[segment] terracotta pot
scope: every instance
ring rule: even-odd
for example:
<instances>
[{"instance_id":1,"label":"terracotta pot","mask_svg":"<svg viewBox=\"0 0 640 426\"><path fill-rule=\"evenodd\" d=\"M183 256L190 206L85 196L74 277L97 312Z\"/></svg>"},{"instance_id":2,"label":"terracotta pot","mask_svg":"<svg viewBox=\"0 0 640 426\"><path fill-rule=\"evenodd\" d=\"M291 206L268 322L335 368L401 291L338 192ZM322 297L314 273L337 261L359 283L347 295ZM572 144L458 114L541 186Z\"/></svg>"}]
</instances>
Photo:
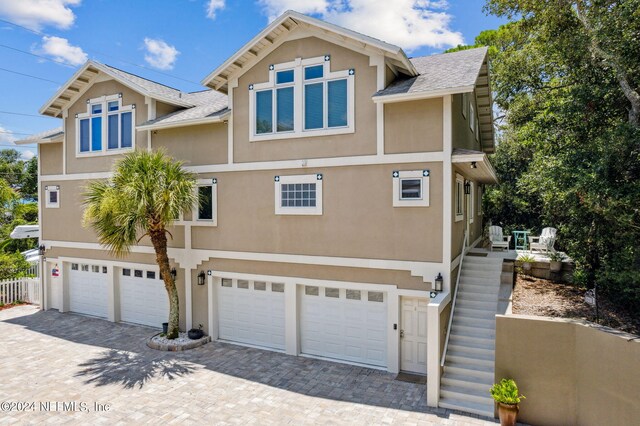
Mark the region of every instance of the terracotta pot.
<instances>
[{"instance_id":1,"label":"terracotta pot","mask_svg":"<svg viewBox=\"0 0 640 426\"><path fill-rule=\"evenodd\" d=\"M514 426L516 423L516 419L519 409L518 405L514 405L501 403L498 403L498 410L500 421L501 426Z\"/></svg>"},{"instance_id":2,"label":"terracotta pot","mask_svg":"<svg viewBox=\"0 0 640 426\"><path fill-rule=\"evenodd\" d=\"M550 271L554 272L558 272L561 271L562 267L562 262L560 261L550 261L550 268L549 266Z\"/></svg>"}]
</instances>

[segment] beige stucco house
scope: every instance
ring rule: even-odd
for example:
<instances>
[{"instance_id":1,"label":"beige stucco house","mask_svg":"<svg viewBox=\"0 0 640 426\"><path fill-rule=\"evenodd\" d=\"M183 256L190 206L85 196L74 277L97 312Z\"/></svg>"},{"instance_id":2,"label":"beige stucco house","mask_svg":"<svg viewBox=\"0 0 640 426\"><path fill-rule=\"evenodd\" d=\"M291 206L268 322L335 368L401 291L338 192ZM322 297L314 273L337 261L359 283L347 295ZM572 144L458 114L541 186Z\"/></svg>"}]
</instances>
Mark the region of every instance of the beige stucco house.
<instances>
[{"instance_id":1,"label":"beige stucco house","mask_svg":"<svg viewBox=\"0 0 640 426\"><path fill-rule=\"evenodd\" d=\"M212 338L291 354L365 365L391 372L406 371L429 376L429 404L438 406L442 351L448 325L452 291L466 233L470 247L482 239L482 187L497 180L486 154L495 150L487 53L484 48L409 59L401 48L295 12L285 12L203 80L206 91L186 93L94 61L86 62L42 108L40 113L61 119L62 127L24 141L38 141L41 241L45 246L44 307L159 328L168 316L168 302L149 241L143 240L126 259L114 259L97 242L92 230L82 227L82 191L89 180L108 178L114 161L134 149L163 149L198 174L198 194L203 203L174 223L169 251L180 294L180 322L183 329L201 326ZM443 291L435 291L435 279L442 276Z\"/></svg>"}]
</instances>

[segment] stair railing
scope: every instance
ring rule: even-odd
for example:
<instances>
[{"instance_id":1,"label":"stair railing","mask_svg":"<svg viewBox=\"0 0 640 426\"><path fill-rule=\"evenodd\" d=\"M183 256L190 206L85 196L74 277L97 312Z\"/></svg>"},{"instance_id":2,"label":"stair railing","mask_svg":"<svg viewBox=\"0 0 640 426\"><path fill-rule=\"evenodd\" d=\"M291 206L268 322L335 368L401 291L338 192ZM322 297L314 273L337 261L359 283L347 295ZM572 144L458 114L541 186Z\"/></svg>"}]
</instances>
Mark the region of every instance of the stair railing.
<instances>
[{"instance_id":1,"label":"stair railing","mask_svg":"<svg viewBox=\"0 0 640 426\"><path fill-rule=\"evenodd\" d=\"M461 273L467 244L467 234L465 230L463 237L463 241L462 250L460 257L460 262L459 262L455 288L454 293L452 300L452 305L448 325L444 347L441 359L441 367L443 367L445 363L446 355L448 347L454 314L456 303L460 280Z\"/></svg>"}]
</instances>

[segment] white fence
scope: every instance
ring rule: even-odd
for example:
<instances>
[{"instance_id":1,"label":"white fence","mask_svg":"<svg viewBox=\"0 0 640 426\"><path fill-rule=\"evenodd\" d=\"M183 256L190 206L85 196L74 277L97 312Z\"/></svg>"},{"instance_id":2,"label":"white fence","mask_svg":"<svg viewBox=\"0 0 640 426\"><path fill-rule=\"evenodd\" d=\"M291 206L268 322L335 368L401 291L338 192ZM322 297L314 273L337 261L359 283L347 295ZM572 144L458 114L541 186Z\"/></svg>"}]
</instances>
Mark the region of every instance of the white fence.
<instances>
[{"instance_id":1,"label":"white fence","mask_svg":"<svg viewBox=\"0 0 640 426\"><path fill-rule=\"evenodd\" d=\"M8 304L20 301L35 304L40 304L41 299L39 278L15 278L10 280L0 281L0 304Z\"/></svg>"}]
</instances>

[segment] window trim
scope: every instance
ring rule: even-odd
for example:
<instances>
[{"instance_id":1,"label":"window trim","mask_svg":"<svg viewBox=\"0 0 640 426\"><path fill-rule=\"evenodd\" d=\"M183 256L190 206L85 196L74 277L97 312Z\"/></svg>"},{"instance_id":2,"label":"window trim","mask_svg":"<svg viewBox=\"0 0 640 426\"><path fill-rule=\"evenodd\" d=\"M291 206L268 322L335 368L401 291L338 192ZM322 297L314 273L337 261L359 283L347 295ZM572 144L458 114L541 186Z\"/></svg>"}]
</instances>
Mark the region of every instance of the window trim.
<instances>
[{"instance_id":1,"label":"window trim","mask_svg":"<svg viewBox=\"0 0 640 426\"><path fill-rule=\"evenodd\" d=\"M49 186L45 186L45 207L48 208L59 208L60 206L60 186L58 185L47 185ZM57 202L55 203L50 202L50 193L52 192L57 192Z\"/></svg>"},{"instance_id":2,"label":"window trim","mask_svg":"<svg viewBox=\"0 0 640 426\"><path fill-rule=\"evenodd\" d=\"M323 215L323 205L322 201L323 197L323 175L318 173L319 174L297 175L275 176L274 180L275 210L276 215ZM310 183L316 183L316 207L281 207L281 184L299 184Z\"/></svg>"},{"instance_id":3,"label":"window trim","mask_svg":"<svg viewBox=\"0 0 640 426\"><path fill-rule=\"evenodd\" d=\"M454 203L454 210L455 222L463 221L464 217L464 179L462 175L456 173L455 187L454 196L455 194ZM460 206L461 213L458 212L458 206Z\"/></svg>"},{"instance_id":4,"label":"window trim","mask_svg":"<svg viewBox=\"0 0 640 426\"><path fill-rule=\"evenodd\" d=\"M136 104L126 105L122 105L122 93L111 95L106 95L96 98L86 100L87 107L87 111L83 113L79 113L75 114L76 148L76 158L101 156L106 155L114 155L134 151L136 146L136 113ZM80 124L81 120L88 119L89 123L90 147L92 143L91 138L92 118L101 116L102 122L101 137L102 141L101 150L81 152L80 147ZM124 112L131 112L131 143L131 147L121 148L121 133L120 128L121 124L121 114ZM108 149L108 116L118 114L118 134L119 148ZM108 112L108 104L114 101L118 101L118 111ZM102 110L100 114L92 114L92 105L101 104Z\"/></svg>"},{"instance_id":5,"label":"window trim","mask_svg":"<svg viewBox=\"0 0 640 426\"><path fill-rule=\"evenodd\" d=\"M217 181L216 177L211 179L198 179L196 183L196 196L198 196L198 188L205 186L211 186L212 194L212 219L201 219L198 217L199 213L198 203L194 204L192 211L192 220L193 224L198 225L202 225L217 226L218 217L217 200Z\"/></svg>"},{"instance_id":6,"label":"window trim","mask_svg":"<svg viewBox=\"0 0 640 426\"><path fill-rule=\"evenodd\" d=\"M430 170L411 170L409 171L393 171L392 175L393 195L393 207L429 207L430 203ZM414 199L403 199L401 184L404 179L421 179L421 197Z\"/></svg>"},{"instance_id":7,"label":"window trim","mask_svg":"<svg viewBox=\"0 0 640 426\"><path fill-rule=\"evenodd\" d=\"M250 142L320 136L355 133L355 69L349 69L331 72L331 60L330 55L323 56L303 59L297 57L294 61L271 65L269 71L269 77L268 82L249 84L249 138ZM324 127L320 129L304 130L304 71L305 67L323 64L323 77L311 80L312 83L323 82L323 95L325 102L323 109L323 122L328 126L327 120L328 108L327 103L328 81L347 79L347 126L335 127ZM273 132L260 134L256 133L256 93L269 89L273 90L272 98L273 106L272 115L276 120L276 89L280 87L289 87L291 83L276 85L276 72L293 69L294 73L294 131L276 132L277 122L273 122Z\"/></svg>"}]
</instances>

